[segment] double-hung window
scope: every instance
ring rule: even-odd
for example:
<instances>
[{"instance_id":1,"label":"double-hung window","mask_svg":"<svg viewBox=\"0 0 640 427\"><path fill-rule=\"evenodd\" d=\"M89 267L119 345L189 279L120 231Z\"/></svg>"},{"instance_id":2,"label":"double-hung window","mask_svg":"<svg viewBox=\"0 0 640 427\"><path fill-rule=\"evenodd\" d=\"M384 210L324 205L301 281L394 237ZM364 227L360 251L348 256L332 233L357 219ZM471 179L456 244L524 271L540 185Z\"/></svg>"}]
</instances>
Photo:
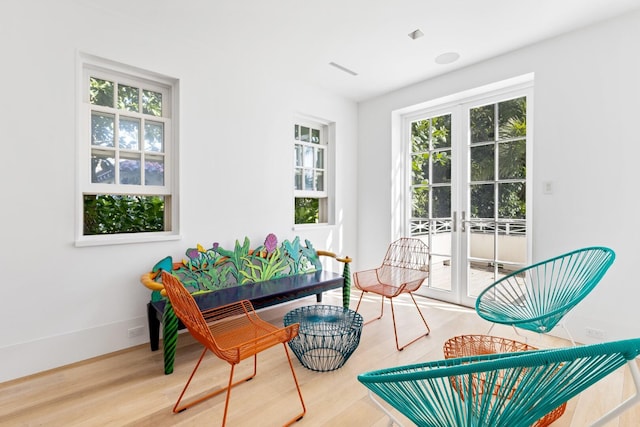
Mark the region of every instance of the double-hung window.
<instances>
[{"instance_id":1,"label":"double-hung window","mask_svg":"<svg viewBox=\"0 0 640 427\"><path fill-rule=\"evenodd\" d=\"M294 200L295 224L325 224L329 222L329 172L328 168L330 161L328 141L328 126L324 124L299 120L294 125Z\"/></svg>"},{"instance_id":2,"label":"double-hung window","mask_svg":"<svg viewBox=\"0 0 640 427\"><path fill-rule=\"evenodd\" d=\"M175 79L98 61L84 61L82 69L82 88L79 172L81 211L76 242L80 244L89 242L110 243L129 241L155 240L177 234L176 175L177 140L175 130L177 83Z\"/></svg>"}]
</instances>

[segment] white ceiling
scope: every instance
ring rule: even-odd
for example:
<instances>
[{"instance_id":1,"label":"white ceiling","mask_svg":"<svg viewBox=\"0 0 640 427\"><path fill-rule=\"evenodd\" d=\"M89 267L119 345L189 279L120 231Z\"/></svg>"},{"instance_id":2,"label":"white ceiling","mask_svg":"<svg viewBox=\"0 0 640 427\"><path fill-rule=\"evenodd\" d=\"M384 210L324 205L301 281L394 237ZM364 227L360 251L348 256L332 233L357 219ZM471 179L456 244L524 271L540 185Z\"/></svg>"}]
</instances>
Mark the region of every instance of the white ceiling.
<instances>
[{"instance_id":1,"label":"white ceiling","mask_svg":"<svg viewBox=\"0 0 640 427\"><path fill-rule=\"evenodd\" d=\"M206 46L204 54L220 55L220 59L241 67L250 67L257 72L270 73L320 86L355 101L361 101L428 78L493 57L524 46L640 8L640 0L321 0L154 0L152 9L142 3L122 0L124 10L179 20L189 24L189 34L180 34ZM439 65L434 62L435 57L445 52L458 52L461 58L453 64ZM353 76L328 65L332 61L358 73ZM412 41L408 34L418 28L425 36Z\"/></svg>"}]
</instances>

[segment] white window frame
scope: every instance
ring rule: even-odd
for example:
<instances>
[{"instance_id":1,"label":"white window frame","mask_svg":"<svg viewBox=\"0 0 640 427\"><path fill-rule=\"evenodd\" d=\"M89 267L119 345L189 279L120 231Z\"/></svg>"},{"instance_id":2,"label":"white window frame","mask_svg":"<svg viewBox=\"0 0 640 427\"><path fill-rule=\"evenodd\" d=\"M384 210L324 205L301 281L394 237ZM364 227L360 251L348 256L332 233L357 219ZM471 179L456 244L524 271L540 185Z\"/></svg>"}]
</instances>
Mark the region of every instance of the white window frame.
<instances>
[{"instance_id":1,"label":"white window frame","mask_svg":"<svg viewBox=\"0 0 640 427\"><path fill-rule=\"evenodd\" d=\"M77 89L78 121L76 140L77 146L76 170L77 174L75 246L89 246L174 240L179 239L178 166L178 113L179 83L177 79L82 53L78 53ZM147 116L151 121L164 123L164 185L136 185L115 183L107 184L91 182L91 158L92 154L91 135L92 110L112 113L113 109L94 105L89 102L89 77L95 77L162 93L163 117ZM165 231L95 235L84 235L84 198L85 194L114 194L152 196L165 196ZM123 116L142 118L144 114L120 110ZM145 144L142 139L139 144ZM120 150L115 146L115 152Z\"/></svg>"},{"instance_id":2,"label":"white window frame","mask_svg":"<svg viewBox=\"0 0 640 427\"><path fill-rule=\"evenodd\" d=\"M308 142L299 140L293 137L293 201L294 212L292 220L295 229L330 225L334 222L333 207L334 181L334 174L335 154L332 143L335 133L334 124L320 119L299 116L294 119L292 127L301 126L319 130L320 135L320 139L318 143ZM296 188L296 171L301 169L296 161L296 145L306 146L316 148L320 145L323 149L324 154L323 165L323 175L324 181L323 186L323 190L302 190ZM295 223L295 198L315 198L319 199L318 223Z\"/></svg>"}]
</instances>

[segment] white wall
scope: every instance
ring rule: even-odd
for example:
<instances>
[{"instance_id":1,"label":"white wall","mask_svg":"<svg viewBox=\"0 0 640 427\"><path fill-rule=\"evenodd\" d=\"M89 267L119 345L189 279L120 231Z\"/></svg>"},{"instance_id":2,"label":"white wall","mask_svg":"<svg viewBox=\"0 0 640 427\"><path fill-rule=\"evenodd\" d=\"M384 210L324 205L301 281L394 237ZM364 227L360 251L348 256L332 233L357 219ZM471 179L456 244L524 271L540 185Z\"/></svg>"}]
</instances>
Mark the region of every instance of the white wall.
<instances>
[{"instance_id":1,"label":"white wall","mask_svg":"<svg viewBox=\"0 0 640 427\"><path fill-rule=\"evenodd\" d=\"M75 0L11 0L1 3L0 36L2 99L0 106L2 206L0 216L3 231L0 246L1 283L0 338L0 382L146 342L146 304L151 293L139 283L139 277L166 254L179 258L196 243L229 245L247 235L257 245L272 231L281 239L298 235L311 240L316 248L354 256L356 237L356 178L357 104L318 89L305 86L243 55L242 48L233 49L238 30L221 17L198 16L199 23L215 21L221 30L216 37L203 41L195 32L199 26L179 15L180 3L154 2L155 9L144 8L148 2L90 2ZM180 78L181 241L74 248L76 128L76 79L78 51ZM335 122L337 158L337 226L294 231L292 227L292 120L298 112ZM128 328L145 325L143 336L127 338Z\"/></svg>"},{"instance_id":2,"label":"white wall","mask_svg":"<svg viewBox=\"0 0 640 427\"><path fill-rule=\"evenodd\" d=\"M605 330L605 339L640 336L640 311L637 307L640 296L637 266L640 259L640 232L634 220L638 204L635 194L640 146L638 127L640 88L640 56L637 51L640 40L640 12L560 37L372 99L359 105L359 148L361 160L358 171L358 266L364 268L378 265L391 237L391 206L398 201L391 201L392 111L528 73L535 73L534 94L534 134L533 199L533 260L539 260L583 246L606 245L617 251L617 260L598 287L579 305L568 319L568 326L578 341L593 342L585 333L586 326ZM546 196L542 191L542 181L554 181L554 193Z\"/></svg>"}]
</instances>

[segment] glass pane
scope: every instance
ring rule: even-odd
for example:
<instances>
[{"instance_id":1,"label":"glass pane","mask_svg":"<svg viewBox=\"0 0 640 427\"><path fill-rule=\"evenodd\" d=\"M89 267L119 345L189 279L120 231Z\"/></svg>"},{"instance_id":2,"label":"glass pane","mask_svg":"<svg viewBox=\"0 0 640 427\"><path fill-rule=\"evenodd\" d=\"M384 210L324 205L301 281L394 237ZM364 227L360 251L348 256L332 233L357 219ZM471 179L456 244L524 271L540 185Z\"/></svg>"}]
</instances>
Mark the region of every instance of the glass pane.
<instances>
[{"instance_id":1,"label":"glass pane","mask_svg":"<svg viewBox=\"0 0 640 427\"><path fill-rule=\"evenodd\" d=\"M97 151L93 151L91 158L91 183L98 183L111 184L115 183L115 157L113 153Z\"/></svg>"},{"instance_id":2,"label":"glass pane","mask_svg":"<svg viewBox=\"0 0 640 427\"><path fill-rule=\"evenodd\" d=\"M522 97L516 99L504 101L498 104L499 124L499 135L500 139L524 137L526 136L526 97Z\"/></svg>"},{"instance_id":3,"label":"glass pane","mask_svg":"<svg viewBox=\"0 0 640 427\"><path fill-rule=\"evenodd\" d=\"M303 166L303 154L302 156L303 149L301 145L297 144L295 144L294 151L294 163L296 167L300 167Z\"/></svg>"},{"instance_id":4,"label":"glass pane","mask_svg":"<svg viewBox=\"0 0 640 427\"><path fill-rule=\"evenodd\" d=\"M91 142L93 146L111 147L115 147L115 117L112 115L96 112L92 112L91 123Z\"/></svg>"},{"instance_id":5,"label":"glass pane","mask_svg":"<svg viewBox=\"0 0 640 427\"><path fill-rule=\"evenodd\" d=\"M295 224L313 224L319 222L319 199L311 198L295 198L294 204L295 214Z\"/></svg>"},{"instance_id":6,"label":"glass pane","mask_svg":"<svg viewBox=\"0 0 640 427\"><path fill-rule=\"evenodd\" d=\"M300 134L299 125L294 125L294 138L295 140L299 140L300 138Z\"/></svg>"},{"instance_id":7,"label":"glass pane","mask_svg":"<svg viewBox=\"0 0 640 427\"><path fill-rule=\"evenodd\" d=\"M518 219L524 219L526 215L526 188L525 183L501 183L498 188L499 190L499 205L498 212L499 218Z\"/></svg>"},{"instance_id":8,"label":"glass pane","mask_svg":"<svg viewBox=\"0 0 640 427\"><path fill-rule=\"evenodd\" d=\"M483 232L481 224L470 224L469 249L469 256L477 259L468 262L468 296L474 297L479 295L481 291L493 283L497 280L494 267L494 243L495 237L492 231Z\"/></svg>"},{"instance_id":9,"label":"glass pane","mask_svg":"<svg viewBox=\"0 0 640 427\"><path fill-rule=\"evenodd\" d=\"M315 168L320 169L324 169L324 149L320 148L315 148L316 156Z\"/></svg>"},{"instance_id":10,"label":"glass pane","mask_svg":"<svg viewBox=\"0 0 640 427\"><path fill-rule=\"evenodd\" d=\"M145 157L145 185L156 185L160 186L164 185L164 159L161 157L157 158L152 156Z\"/></svg>"},{"instance_id":11,"label":"glass pane","mask_svg":"<svg viewBox=\"0 0 640 427\"><path fill-rule=\"evenodd\" d=\"M94 77L90 77L90 92L89 96L91 104L109 107L113 107L114 97L114 83L110 81L99 79Z\"/></svg>"},{"instance_id":12,"label":"glass pane","mask_svg":"<svg viewBox=\"0 0 640 427\"><path fill-rule=\"evenodd\" d=\"M143 113L159 117L163 116L162 115L162 93L157 92L148 90L143 90Z\"/></svg>"},{"instance_id":13,"label":"glass pane","mask_svg":"<svg viewBox=\"0 0 640 427\"><path fill-rule=\"evenodd\" d=\"M441 152L434 152L432 155L433 168L432 177L434 184L439 183L447 183L451 182L451 157L449 151L443 151Z\"/></svg>"},{"instance_id":14,"label":"glass pane","mask_svg":"<svg viewBox=\"0 0 640 427\"><path fill-rule=\"evenodd\" d=\"M138 88L133 87L124 85L118 85L118 108L123 110L139 112L139 93Z\"/></svg>"},{"instance_id":15,"label":"glass pane","mask_svg":"<svg viewBox=\"0 0 640 427\"><path fill-rule=\"evenodd\" d=\"M499 179L524 179L526 176L526 141L524 140L501 143L499 145L499 169Z\"/></svg>"},{"instance_id":16,"label":"glass pane","mask_svg":"<svg viewBox=\"0 0 640 427\"><path fill-rule=\"evenodd\" d=\"M84 227L83 234L88 235L146 232L157 231L165 231L164 217L164 212L167 201L164 196L130 196L109 194L107 195L84 195L83 200Z\"/></svg>"},{"instance_id":17,"label":"glass pane","mask_svg":"<svg viewBox=\"0 0 640 427\"><path fill-rule=\"evenodd\" d=\"M429 216L428 212L429 204L429 191L428 187L414 187L412 193L412 217L417 218L428 218Z\"/></svg>"},{"instance_id":18,"label":"glass pane","mask_svg":"<svg viewBox=\"0 0 640 427\"><path fill-rule=\"evenodd\" d=\"M319 129L311 129L311 142L314 143L320 143L320 133Z\"/></svg>"},{"instance_id":19,"label":"glass pane","mask_svg":"<svg viewBox=\"0 0 640 427\"><path fill-rule=\"evenodd\" d=\"M451 186L445 186L441 187L439 186L437 187L432 187L432 218L446 218L451 217Z\"/></svg>"},{"instance_id":20,"label":"glass pane","mask_svg":"<svg viewBox=\"0 0 640 427\"><path fill-rule=\"evenodd\" d=\"M423 154L413 155L412 158L412 185L422 184L426 184L425 185L429 183L429 153L421 153Z\"/></svg>"},{"instance_id":21,"label":"glass pane","mask_svg":"<svg viewBox=\"0 0 640 427\"><path fill-rule=\"evenodd\" d=\"M411 130L412 152L415 153L424 152L429 150L429 138L430 120L425 120L417 121L411 123Z\"/></svg>"},{"instance_id":22,"label":"glass pane","mask_svg":"<svg viewBox=\"0 0 640 427\"><path fill-rule=\"evenodd\" d=\"M470 147L470 178L472 182L481 181L490 181L494 179L494 144L475 147Z\"/></svg>"},{"instance_id":23,"label":"glass pane","mask_svg":"<svg viewBox=\"0 0 640 427\"><path fill-rule=\"evenodd\" d=\"M307 168L313 168L314 162L314 151L313 147L309 147L305 146L303 148L303 166Z\"/></svg>"},{"instance_id":24,"label":"glass pane","mask_svg":"<svg viewBox=\"0 0 640 427\"><path fill-rule=\"evenodd\" d=\"M474 143L479 142L494 141L495 135L495 117L494 104L475 108L470 110L470 120L471 142Z\"/></svg>"},{"instance_id":25,"label":"glass pane","mask_svg":"<svg viewBox=\"0 0 640 427\"><path fill-rule=\"evenodd\" d=\"M433 149L435 149L451 147L451 115L443 115L432 119L431 134L432 143Z\"/></svg>"},{"instance_id":26,"label":"glass pane","mask_svg":"<svg viewBox=\"0 0 640 427\"><path fill-rule=\"evenodd\" d=\"M305 142L309 142L310 140L310 129L307 127L302 126L301 129L300 140Z\"/></svg>"},{"instance_id":27,"label":"glass pane","mask_svg":"<svg viewBox=\"0 0 640 427\"><path fill-rule=\"evenodd\" d=\"M304 170L304 185L303 190L311 191L315 190L314 185L314 175L313 170Z\"/></svg>"},{"instance_id":28,"label":"glass pane","mask_svg":"<svg viewBox=\"0 0 640 427\"><path fill-rule=\"evenodd\" d=\"M494 218L494 184L476 184L470 186L471 218Z\"/></svg>"},{"instance_id":29,"label":"glass pane","mask_svg":"<svg viewBox=\"0 0 640 427\"><path fill-rule=\"evenodd\" d=\"M127 155L127 157L122 156L119 161L119 175L120 173L119 182L121 184L128 184L137 185L141 184L141 161L139 156L131 155L132 156Z\"/></svg>"},{"instance_id":30,"label":"glass pane","mask_svg":"<svg viewBox=\"0 0 640 427\"><path fill-rule=\"evenodd\" d=\"M316 190L319 191L324 191L324 172L320 171L316 171Z\"/></svg>"},{"instance_id":31,"label":"glass pane","mask_svg":"<svg viewBox=\"0 0 640 427\"><path fill-rule=\"evenodd\" d=\"M120 117L119 124L119 148L123 149L132 150L139 150L140 119L125 117Z\"/></svg>"},{"instance_id":32,"label":"glass pane","mask_svg":"<svg viewBox=\"0 0 640 427\"><path fill-rule=\"evenodd\" d=\"M295 190L302 190L303 188L303 183L302 176L303 170L301 169L295 169L294 180L294 186Z\"/></svg>"},{"instance_id":33,"label":"glass pane","mask_svg":"<svg viewBox=\"0 0 640 427\"><path fill-rule=\"evenodd\" d=\"M144 137L145 145L144 150L148 152L164 152L164 124L160 122L145 121L144 132Z\"/></svg>"}]
</instances>

